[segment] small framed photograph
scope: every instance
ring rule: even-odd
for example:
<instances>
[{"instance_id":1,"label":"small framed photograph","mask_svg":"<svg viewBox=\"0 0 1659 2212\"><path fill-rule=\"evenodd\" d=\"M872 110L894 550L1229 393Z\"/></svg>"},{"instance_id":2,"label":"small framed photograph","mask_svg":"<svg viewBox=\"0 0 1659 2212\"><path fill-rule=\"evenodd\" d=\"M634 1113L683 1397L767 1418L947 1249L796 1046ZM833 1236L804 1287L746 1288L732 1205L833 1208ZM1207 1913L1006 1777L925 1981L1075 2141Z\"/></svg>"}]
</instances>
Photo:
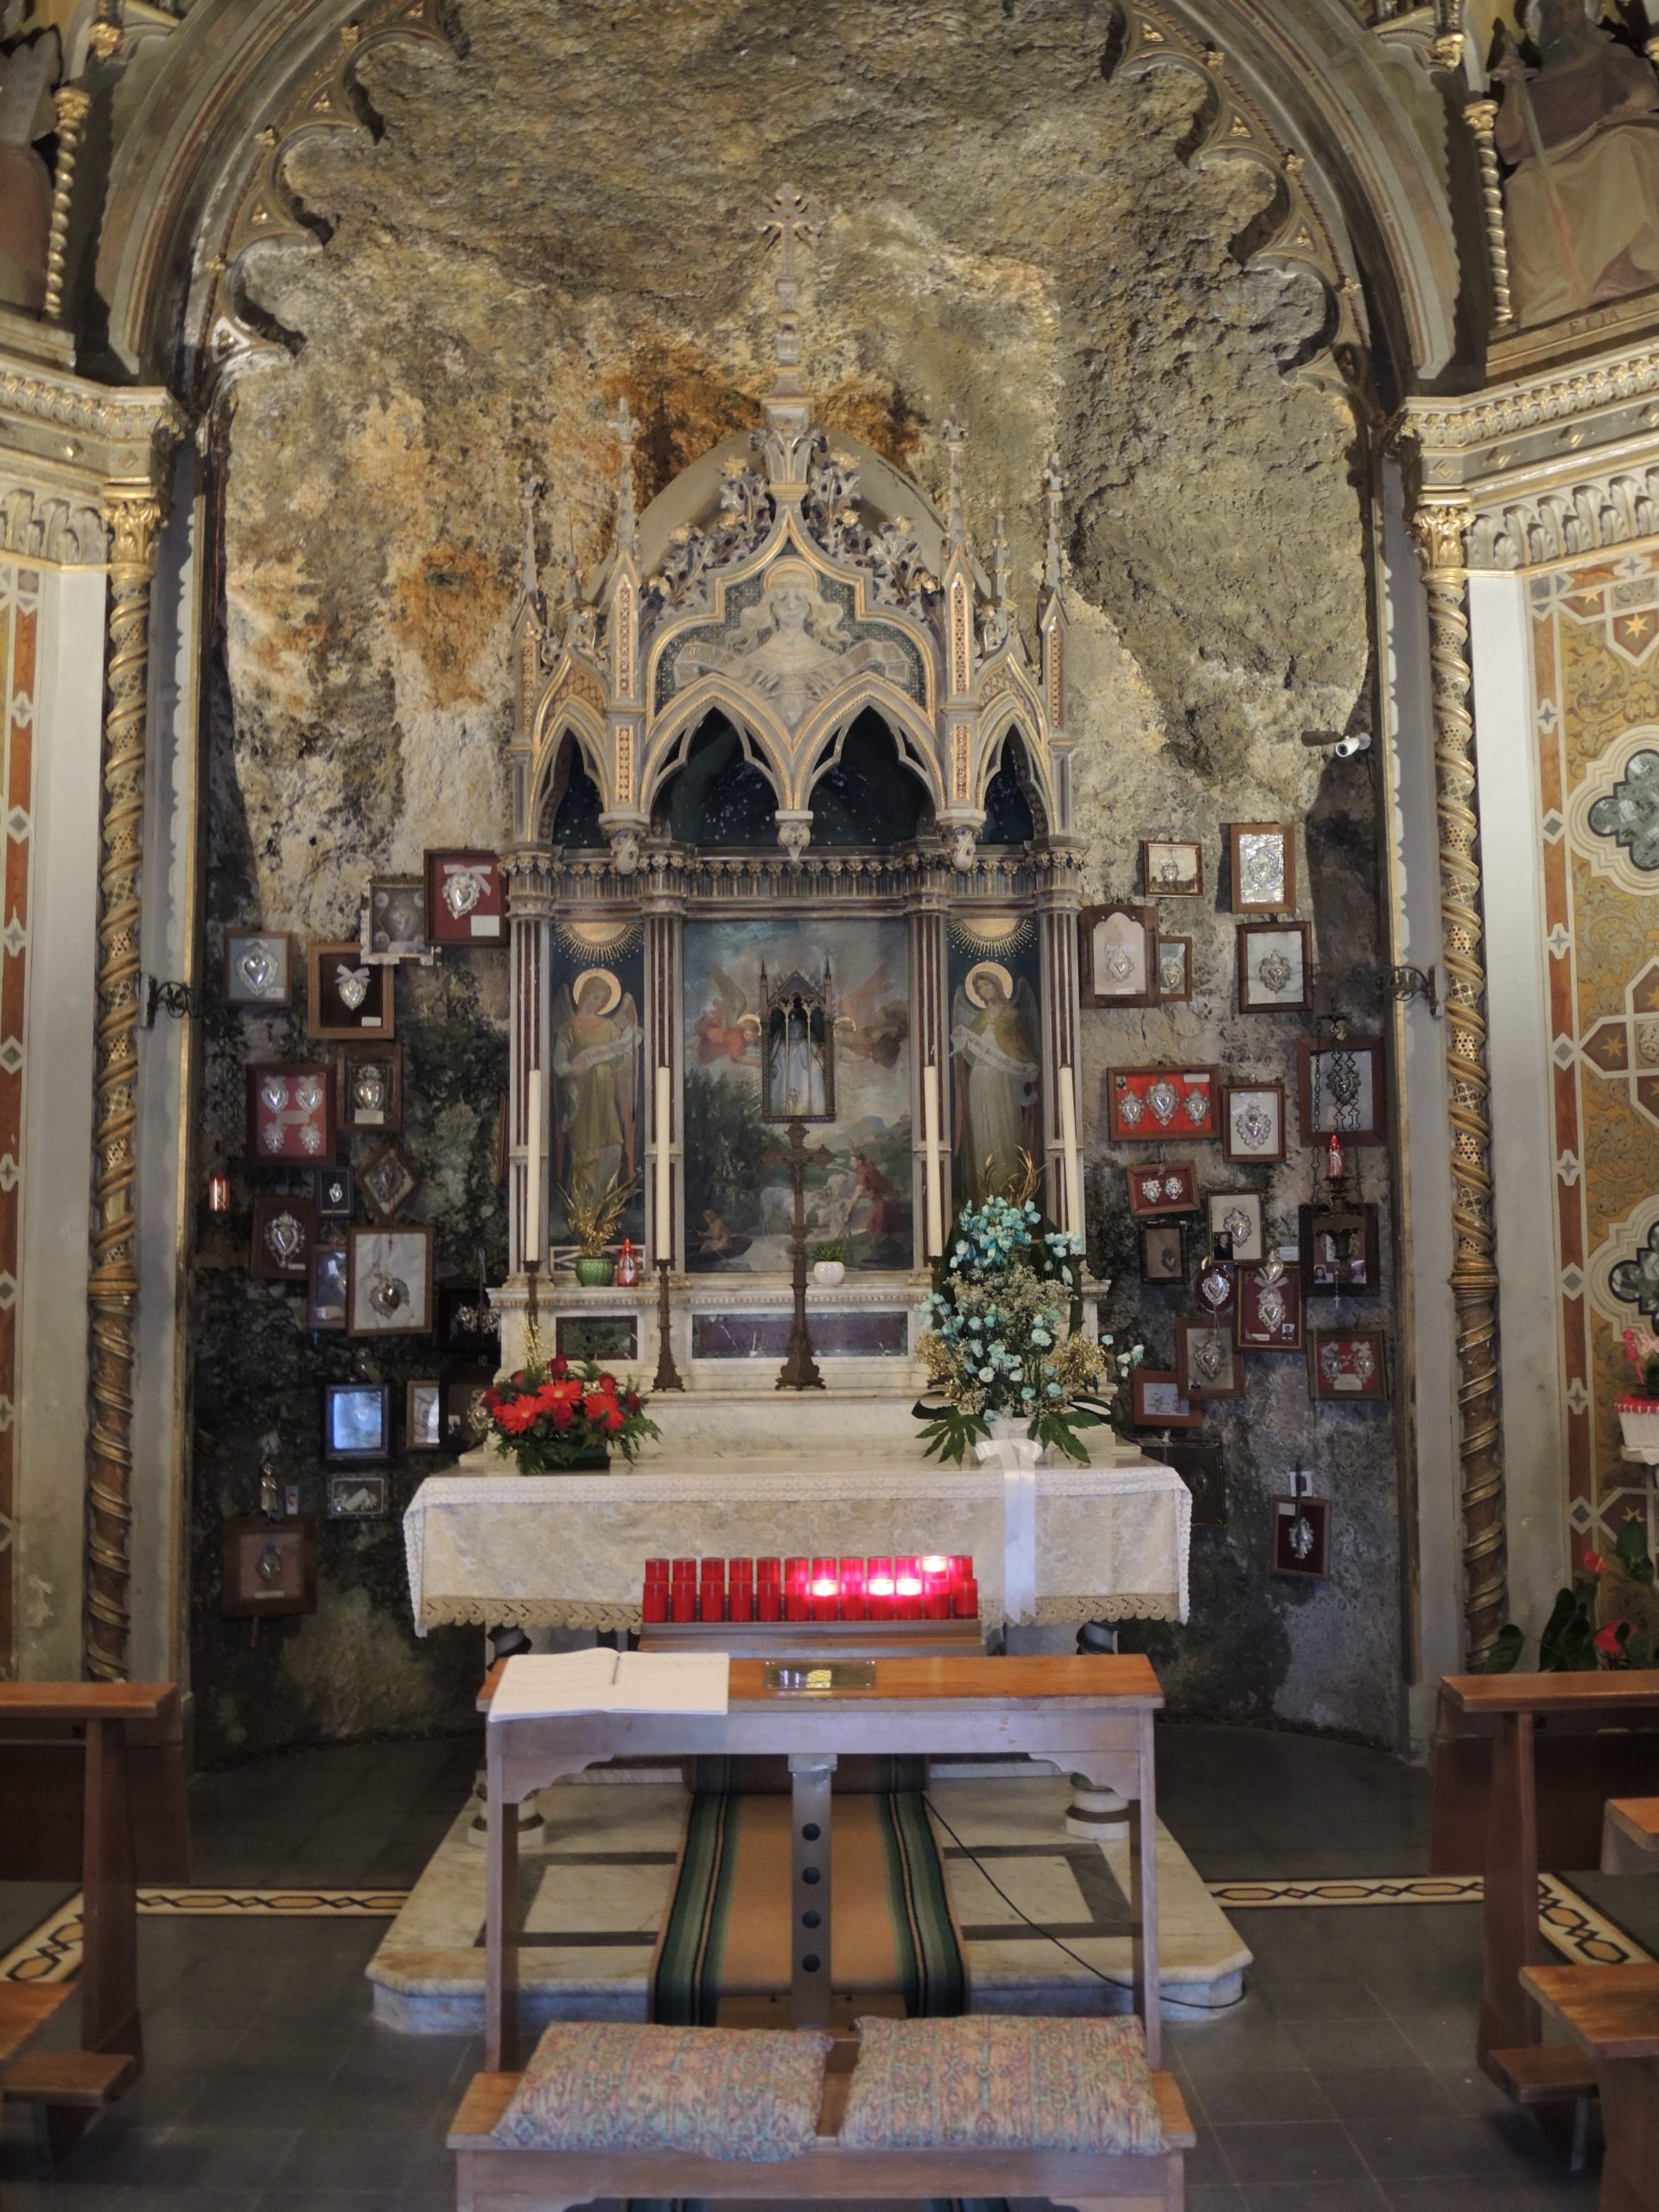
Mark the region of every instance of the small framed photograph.
<instances>
[{"instance_id":1,"label":"small framed photograph","mask_svg":"<svg viewBox=\"0 0 1659 2212\"><path fill-rule=\"evenodd\" d=\"M1328 1576L1330 1559L1330 1501L1306 1497L1273 1497L1272 1569L1275 1573L1321 1580Z\"/></svg>"},{"instance_id":2,"label":"small framed photograph","mask_svg":"<svg viewBox=\"0 0 1659 2212\"><path fill-rule=\"evenodd\" d=\"M406 1386L405 1414L405 1443L408 1452L435 1452L443 1449L442 1415L442 1386L438 1380L410 1380Z\"/></svg>"},{"instance_id":3,"label":"small framed photograph","mask_svg":"<svg viewBox=\"0 0 1659 2212\"><path fill-rule=\"evenodd\" d=\"M351 1221L354 1204L354 1178L350 1166L331 1164L317 1168L314 1177L314 1201L319 1223L340 1223Z\"/></svg>"},{"instance_id":4,"label":"small framed photograph","mask_svg":"<svg viewBox=\"0 0 1659 2212\"><path fill-rule=\"evenodd\" d=\"M1230 1162L1282 1162L1287 1157L1284 1084L1275 1082L1224 1086L1223 1090L1222 1129L1224 1157Z\"/></svg>"},{"instance_id":5,"label":"small framed photograph","mask_svg":"<svg viewBox=\"0 0 1659 2212\"><path fill-rule=\"evenodd\" d=\"M461 1454L483 1443L488 1433L487 1425L476 1408L477 1395L493 1381L492 1371L482 1368L445 1376L442 1387L443 1448Z\"/></svg>"},{"instance_id":6,"label":"small framed photograph","mask_svg":"<svg viewBox=\"0 0 1659 2212\"><path fill-rule=\"evenodd\" d=\"M310 1198L260 1192L253 1199L250 1273L256 1280L308 1281L309 1278L315 1234L315 1210Z\"/></svg>"},{"instance_id":7,"label":"small framed photograph","mask_svg":"<svg viewBox=\"0 0 1659 2212\"><path fill-rule=\"evenodd\" d=\"M1310 1009L1313 1003L1313 984L1308 925L1300 923L1241 924L1236 931L1238 1006L1241 1013Z\"/></svg>"},{"instance_id":8,"label":"small framed photograph","mask_svg":"<svg viewBox=\"0 0 1659 2212\"><path fill-rule=\"evenodd\" d=\"M1156 907L1145 905L1109 905L1083 908L1080 918L1081 985L1082 1003L1088 1007L1151 1007L1160 1002Z\"/></svg>"},{"instance_id":9,"label":"small framed photograph","mask_svg":"<svg viewBox=\"0 0 1659 2212\"><path fill-rule=\"evenodd\" d=\"M323 1459L328 1462L378 1461L391 1457L391 1384L353 1382L323 1384Z\"/></svg>"},{"instance_id":10,"label":"small framed photograph","mask_svg":"<svg viewBox=\"0 0 1659 2212\"><path fill-rule=\"evenodd\" d=\"M1274 1254L1263 1262L1241 1264L1237 1269L1237 1302L1235 1327L1240 1348L1271 1351L1300 1351L1304 1345L1304 1316L1301 1268L1298 1263L1286 1263Z\"/></svg>"},{"instance_id":11,"label":"small framed photograph","mask_svg":"<svg viewBox=\"0 0 1659 2212\"><path fill-rule=\"evenodd\" d=\"M394 1140L386 1144L362 1166L358 1179L366 1208L374 1222L385 1227L396 1222L421 1187L421 1180L401 1146Z\"/></svg>"},{"instance_id":12,"label":"small framed photograph","mask_svg":"<svg viewBox=\"0 0 1659 2212\"><path fill-rule=\"evenodd\" d=\"M1245 1395L1244 1366L1236 1344L1231 1322L1207 1314L1179 1317L1176 1322L1176 1376L1183 1395L1191 1400L1238 1399Z\"/></svg>"},{"instance_id":13,"label":"small framed photograph","mask_svg":"<svg viewBox=\"0 0 1659 2212\"><path fill-rule=\"evenodd\" d=\"M308 1034L321 1039L348 1040L366 1037L388 1039L394 1033L394 967L365 961L358 942L312 945L308 952Z\"/></svg>"},{"instance_id":14,"label":"small framed photograph","mask_svg":"<svg viewBox=\"0 0 1659 2212\"><path fill-rule=\"evenodd\" d=\"M1323 1040L1304 1038L1299 1043L1300 1106L1303 1141L1336 1133L1344 1143L1377 1144L1384 1143L1385 1077L1382 1040L1376 1037L1336 1038Z\"/></svg>"},{"instance_id":15,"label":"small framed photograph","mask_svg":"<svg viewBox=\"0 0 1659 2212\"><path fill-rule=\"evenodd\" d=\"M1217 1135L1217 1071L1213 1067L1186 1068L1154 1066L1111 1070L1108 1077L1109 1134L1112 1141L1213 1138Z\"/></svg>"},{"instance_id":16,"label":"small framed photograph","mask_svg":"<svg viewBox=\"0 0 1659 2212\"><path fill-rule=\"evenodd\" d=\"M353 1229L348 1237L347 1333L357 1337L428 1333L433 1327L433 1231L430 1226L409 1224L390 1229Z\"/></svg>"},{"instance_id":17,"label":"small framed photograph","mask_svg":"<svg viewBox=\"0 0 1659 2212\"><path fill-rule=\"evenodd\" d=\"M1135 1427L1159 1429L1198 1427L1201 1423L1202 1413L1182 1391L1174 1370L1151 1370L1141 1366L1135 1370L1133 1380L1133 1421Z\"/></svg>"},{"instance_id":18,"label":"small framed photograph","mask_svg":"<svg viewBox=\"0 0 1659 2212\"><path fill-rule=\"evenodd\" d=\"M1185 1227L1182 1221L1177 1219L1149 1221L1141 1229L1141 1269L1142 1281L1148 1283L1184 1284L1187 1270Z\"/></svg>"},{"instance_id":19,"label":"small framed photograph","mask_svg":"<svg viewBox=\"0 0 1659 2212\"><path fill-rule=\"evenodd\" d=\"M1217 1250L1211 1254L1201 1265L1197 1285L1199 1300L1206 1313L1218 1319L1226 1319L1231 1324L1235 1313L1236 1275L1234 1262Z\"/></svg>"},{"instance_id":20,"label":"small framed photograph","mask_svg":"<svg viewBox=\"0 0 1659 2212\"><path fill-rule=\"evenodd\" d=\"M423 958L429 953L423 878L417 876L388 876L372 879L362 913L361 954L371 963L393 963L404 958Z\"/></svg>"},{"instance_id":21,"label":"small framed photograph","mask_svg":"<svg viewBox=\"0 0 1659 2212\"><path fill-rule=\"evenodd\" d=\"M293 976L293 938L285 933L242 931L226 929L223 935L224 994L227 1004L238 1007L288 1007L292 1002Z\"/></svg>"},{"instance_id":22,"label":"small framed photograph","mask_svg":"<svg viewBox=\"0 0 1659 2212\"><path fill-rule=\"evenodd\" d=\"M427 937L433 945L505 942L506 928L504 893L499 859L493 854L463 851L429 851L425 855Z\"/></svg>"},{"instance_id":23,"label":"small framed photograph","mask_svg":"<svg viewBox=\"0 0 1659 2212\"><path fill-rule=\"evenodd\" d=\"M1158 942L1159 998L1162 1003L1188 1001L1192 996L1192 940L1187 937L1160 937Z\"/></svg>"},{"instance_id":24,"label":"small framed photograph","mask_svg":"<svg viewBox=\"0 0 1659 2212\"><path fill-rule=\"evenodd\" d=\"M248 1163L253 1166L323 1161L334 1152L336 1140L333 1070L324 1064L254 1065L246 1069L246 1128Z\"/></svg>"},{"instance_id":25,"label":"small framed photograph","mask_svg":"<svg viewBox=\"0 0 1659 2212\"><path fill-rule=\"evenodd\" d=\"M1192 1524L1194 1529L1225 1527L1227 1519L1224 1481L1220 1445L1212 1443L1173 1441L1157 1446L1158 1457L1179 1474L1192 1493Z\"/></svg>"},{"instance_id":26,"label":"small framed photograph","mask_svg":"<svg viewBox=\"0 0 1659 2212\"><path fill-rule=\"evenodd\" d=\"M1265 1230L1262 1194L1252 1191L1230 1191L1209 1194L1206 1204L1209 1233L1212 1245L1222 1236L1230 1240L1230 1254L1236 1263L1259 1262L1266 1257Z\"/></svg>"},{"instance_id":27,"label":"small framed photograph","mask_svg":"<svg viewBox=\"0 0 1659 2212\"><path fill-rule=\"evenodd\" d=\"M343 1044L337 1050L337 1095L340 1123L346 1131L396 1131L402 1128L402 1046L396 1043L378 1042Z\"/></svg>"},{"instance_id":28,"label":"small framed photograph","mask_svg":"<svg viewBox=\"0 0 1659 2212\"><path fill-rule=\"evenodd\" d=\"M1294 912L1297 904L1297 887L1294 828L1287 824L1244 823L1230 825L1232 911L1236 913Z\"/></svg>"},{"instance_id":29,"label":"small framed photograph","mask_svg":"<svg viewBox=\"0 0 1659 2212\"><path fill-rule=\"evenodd\" d=\"M344 1332L346 1322L347 1301L347 1251L345 1244L319 1243L313 1252L308 1310L308 1327L315 1332Z\"/></svg>"},{"instance_id":30,"label":"small framed photograph","mask_svg":"<svg viewBox=\"0 0 1659 2212\"><path fill-rule=\"evenodd\" d=\"M1202 845L1193 841L1160 839L1141 841L1141 852L1143 893L1147 899L1182 896L1200 897L1204 892Z\"/></svg>"},{"instance_id":31,"label":"small framed photograph","mask_svg":"<svg viewBox=\"0 0 1659 2212\"><path fill-rule=\"evenodd\" d=\"M1315 1402L1382 1403L1389 1398L1384 1332L1375 1329L1315 1328L1308 1332L1311 1395Z\"/></svg>"},{"instance_id":32,"label":"small framed photograph","mask_svg":"<svg viewBox=\"0 0 1659 2212\"><path fill-rule=\"evenodd\" d=\"M327 1477L326 1516L331 1519L378 1519L386 1517L390 1509L390 1478L385 1475L355 1473Z\"/></svg>"},{"instance_id":33,"label":"small framed photograph","mask_svg":"<svg viewBox=\"0 0 1659 2212\"><path fill-rule=\"evenodd\" d=\"M1198 1209L1195 1168L1189 1161L1164 1161L1145 1168L1135 1167L1126 1169L1129 1215L1141 1220L1168 1215L1195 1212Z\"/></svg>"},{"instance_id":34,"label":"small framed photograph","mask_svg":"<svg viewBox=\"0 0 1659 2212\"><path fill-rule=\"evenodd\" d=\"M1300 1210L1300 1251L1306 1296L1372 1296L1381 1292L1376 1205L1362 1203L1344 1207L1302 1206Z\"/></svg>"}]
</instances>

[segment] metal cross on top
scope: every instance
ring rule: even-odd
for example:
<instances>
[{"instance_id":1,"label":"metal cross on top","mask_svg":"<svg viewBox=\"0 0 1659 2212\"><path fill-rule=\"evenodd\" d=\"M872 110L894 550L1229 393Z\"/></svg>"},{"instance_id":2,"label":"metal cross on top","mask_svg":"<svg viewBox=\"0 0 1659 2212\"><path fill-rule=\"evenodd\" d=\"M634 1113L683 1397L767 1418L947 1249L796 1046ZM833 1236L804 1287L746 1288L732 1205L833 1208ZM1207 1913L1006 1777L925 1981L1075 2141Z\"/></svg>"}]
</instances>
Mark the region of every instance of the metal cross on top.
<instances>
[{"instance_id":1,"label":"metal cross on top","mask_svg":"<svg viewBox=\"0 0 1659 2212\"><path fill-rule=\"evenodd\" d=\"M790 183L780 186L755 221L767 245L780 243L782 250L781 278L792 283L798 276L794 252L798 237L810 245L819 237L822 226L817 209L803 191Z\"/></svg>"}]
</instances>

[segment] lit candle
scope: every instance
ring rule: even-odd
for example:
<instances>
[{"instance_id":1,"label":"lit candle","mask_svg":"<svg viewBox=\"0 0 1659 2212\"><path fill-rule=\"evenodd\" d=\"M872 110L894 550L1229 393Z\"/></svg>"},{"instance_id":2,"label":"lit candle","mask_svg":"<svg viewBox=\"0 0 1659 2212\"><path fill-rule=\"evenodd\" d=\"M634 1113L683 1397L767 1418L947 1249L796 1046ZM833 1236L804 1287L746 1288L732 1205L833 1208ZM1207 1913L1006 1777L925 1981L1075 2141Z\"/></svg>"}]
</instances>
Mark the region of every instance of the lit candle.
<instances>
[{"instance_id":1,"label":"lit candle","mask_svg":"<svg viewBox=\"0 0 1659 2212\"><path fill-rule=\"evenodd\" d=\"M892 1619L894 1616L894 1579L891 1573L870 1575L866 1586L869 1618L873 1619Z\"/></svg>"},{"instance_id":2,"label":"lit candle","mask_svg":"<svg viewBox=\"0 0 1659 2212\"><path fill-rule=\"evenodd\" d=\"M652 1232L656 1257L671 1259L673 1251L671 1154L671 1151L672 1112L671 1070L664 1064L655 1071L654 1133L655 1138L655 1198Z\"/></svg>"},{"instance_id":3,"label":"lit candle","mask_svg":"<svg viewBox=\"0 0 1659 2212\"><path fill-rule=\"evenodd\" d=\"M542 1248L543 1075L538 1066L529 1070L527 1083L527 1152L524 1211L522 1242L524 1262L527 1267L539 1263Z\"/></svg>"},{"instance_id":4,"label":"lit candle","mask_svg":"<svg viewBox=\"0 0 1659 2212\"><path fill-rule=\"evenodd\" d=\"M1073 1070L1065 1065L1058 1071L1060 1120L1069 1230L1080 1236L1084 1231L1084 1211L1081 1166L1078 1147Z\"/></svg>"},{"instance_id":5,"label":"lit candle","mask_svg":"<svg viewBox=\"0 0 1659 2212\"><path fill-rule=\"evenodd\" d=\"M811 1617L814 1621L825 1622L836 1620L838 1610L839 1586L836 1576L830 1575L815 1575L811 1582Z\"/></svg>"},{"instance_id":6,"label":"lit candle","mask_svg":"<svg viewBox=\"0 0 1659 2212\"><path fill-rule=\"evenodd\" d=\"M938 1067L930 1062L923 1070L925 1217L928 1257L935 1256L942 1250L944 1238L943 1211L939 1152L940 1105Z\"/></svg>"}]
</instances>

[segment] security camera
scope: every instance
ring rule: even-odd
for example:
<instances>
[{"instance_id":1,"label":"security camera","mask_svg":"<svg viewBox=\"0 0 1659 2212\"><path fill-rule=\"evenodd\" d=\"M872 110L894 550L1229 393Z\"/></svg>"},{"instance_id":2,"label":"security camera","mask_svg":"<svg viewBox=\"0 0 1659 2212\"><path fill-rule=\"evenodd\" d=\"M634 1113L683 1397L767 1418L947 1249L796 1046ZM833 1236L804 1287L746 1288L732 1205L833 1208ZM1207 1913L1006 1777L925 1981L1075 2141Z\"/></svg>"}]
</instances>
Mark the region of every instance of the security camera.
<instances>
[{"instance_id":1,"label":"security camera","mask_svg":"<svg viewBox=\"0 0 1659 2212\"><path fill-rule=\"evenodd\" d=\"M1371 744L1371 734L1366 731L1355 731L1342 737L1335 745L1333 750L1334 757L1340 760L1353 758L1368 751Z\"/></svg>"}]
</instances>

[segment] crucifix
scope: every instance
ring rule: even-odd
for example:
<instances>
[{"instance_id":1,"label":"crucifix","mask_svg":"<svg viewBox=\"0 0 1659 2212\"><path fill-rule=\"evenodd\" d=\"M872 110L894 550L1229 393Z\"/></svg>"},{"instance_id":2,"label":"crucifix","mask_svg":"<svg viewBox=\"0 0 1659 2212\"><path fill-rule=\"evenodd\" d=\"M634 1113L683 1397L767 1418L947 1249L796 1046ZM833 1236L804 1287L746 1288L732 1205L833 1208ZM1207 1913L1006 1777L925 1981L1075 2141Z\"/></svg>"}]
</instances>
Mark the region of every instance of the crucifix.
<instances>
[{"instance_id":1,"label":"crucifix","mask_svg":"<svg viewBox=\"0 0 1659 2212\"><path fill-rule=\"evenodd\" d=\"M816 208L800 188L788 183L780 187L756 219L755 226L769 245L774 242L781 245L782 256L779 282L794 283L798 276L794 251L797 236L808 244L815 241L820 233L821 225Z\"/></svg>"},{"instance_id":2,"label":"crucifix","mask_svg":"<svg viewBox=\"0 0 1659 2212\"><path fill-rule=\"evenodd\" d=\"M775 1387L779 1389L821 1389L825 1386L813 1354L807 1318L806 1293L807 1274L804 1175L807 1161L805 1122L797 1116L788 1122L790 1146L789 1161L792 1195L792 1322L785 1358Z\"/></svg>"}]
</instances>

